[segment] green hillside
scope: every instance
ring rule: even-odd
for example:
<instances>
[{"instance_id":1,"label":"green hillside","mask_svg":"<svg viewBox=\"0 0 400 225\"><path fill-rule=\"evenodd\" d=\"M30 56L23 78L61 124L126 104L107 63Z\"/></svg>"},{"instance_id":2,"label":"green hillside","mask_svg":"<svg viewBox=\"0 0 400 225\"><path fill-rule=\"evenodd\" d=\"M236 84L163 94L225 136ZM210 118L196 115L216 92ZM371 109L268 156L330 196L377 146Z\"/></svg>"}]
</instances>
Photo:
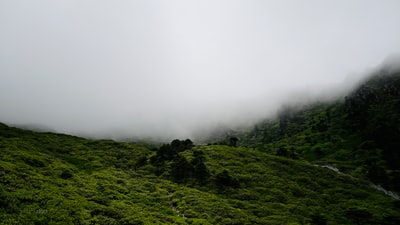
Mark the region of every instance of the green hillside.
<instances>
[{"instance_id":1,"label":"green hillside","mask_svg":"<svg viewBox=\"0 0 400 225\"><path fill-rule=\"evenodd\" d=\"M254 129L241 136L243 146L253 147L269 153L296 159L303 159L315 163L332 165L355 177L366 179L400 193L400 72L389 72L382 70L372 76L344 98L332 103L321 103L300 107L287 107L282 110L277 119L265 121L256 125Z\"/></svg>"},{"instance_id":2,"label":"green hillside","mask_svg":"<svg viewBox=\"0 0 400 225\"><path fill-rule=\"evenodd\" d=\"M104 140L89 140L72 136L50 133L39 133L13 128L0 123L0 224L176 224L400 224L400 202L370 187L367 182L315 166L307 162L273 155L250 148L237 148L221 145L193 146L190 140L182 141L175 140L169 144L152 149L142 145Z\"/></svg>"}]
</instances>

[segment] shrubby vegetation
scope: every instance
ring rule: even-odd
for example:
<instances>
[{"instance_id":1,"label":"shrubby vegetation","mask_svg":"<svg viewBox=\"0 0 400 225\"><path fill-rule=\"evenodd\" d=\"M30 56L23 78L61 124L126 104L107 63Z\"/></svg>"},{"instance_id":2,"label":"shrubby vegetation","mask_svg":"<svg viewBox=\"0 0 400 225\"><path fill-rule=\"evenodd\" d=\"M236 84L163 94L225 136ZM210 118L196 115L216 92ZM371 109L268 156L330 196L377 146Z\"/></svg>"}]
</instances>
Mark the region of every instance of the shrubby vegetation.
<instances>
[{"instance_id":1,"label":"shrubby vegetation","mask_svg":"<svg viewBox=\"0 0 400 225\"><path fill-rule=\"evenodd\" d=\"M137 144L116 142L108 140L95 141L71 136L49 133L36 133L0 125L0 224L398 224L400 220L399 202L368 186L366 182L337 174L332 171L314 166L306 162L273 155L252 149L219 145L195 146L188 140L184 141L176 140L153 150Z\"/></svg>"},{"instance_id":2,"label":"shrubby vegetation","mask_svg":"<svg viewBox=\"0 0 400 225\"><path fill-rule=\"evenodd\" d=\"M330 103L319 103L301 107L288 107L283 109L277 120L270 120L259 124L252 130L241 137L243 146L254 147L263 151L281 156L304 159L313 163L334 165L343 171L359 178L366 179L392 190L400 192L400 77L400 73L388 73L382 71L372 77L343 99Z\"/></svg>"}]
</instances>

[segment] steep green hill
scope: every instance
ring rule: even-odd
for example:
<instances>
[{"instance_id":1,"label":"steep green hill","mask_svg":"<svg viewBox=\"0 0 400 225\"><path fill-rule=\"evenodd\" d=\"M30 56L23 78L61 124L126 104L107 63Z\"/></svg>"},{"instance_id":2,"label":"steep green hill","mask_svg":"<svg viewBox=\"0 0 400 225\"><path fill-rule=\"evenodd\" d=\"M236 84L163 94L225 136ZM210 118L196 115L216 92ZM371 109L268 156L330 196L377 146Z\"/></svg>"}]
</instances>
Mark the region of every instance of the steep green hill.
<instances>
[{"instance_id":1,"label":"steep green hill","mask_svg":"<svg viewBox=\"0 0 400 225\"><path fill-rule=\"evenodd\" d=\"M255 128L241 137L243 146L253 147L274 154L296 159L303 159L315 163L332 165L353 176L370 180L387 188L400 192L400 72L386 72L382 70L365 81L345 98L332 103L321 103L300 107L288 107L281 111L278 119L266 121L255 126Z\"/></svg>"},{"instance_id":2,"label":"steep green hill","mask_svg":"<svg viewBox=\"0 0 400 225\"><path fill-rule=\"evenodd\" d=\"M255 224L400 224L400 202L370 187L368 183L306 162L273 155L250 148L237 148L219 145L201 146L192 146L191 140L181 141L175 140L169 144L152 149L142 145L116 142L108 140L90 140L66 135L50 133L39 133L13 128L0 123L0 224Z\"/></svg>"}]
</instances>

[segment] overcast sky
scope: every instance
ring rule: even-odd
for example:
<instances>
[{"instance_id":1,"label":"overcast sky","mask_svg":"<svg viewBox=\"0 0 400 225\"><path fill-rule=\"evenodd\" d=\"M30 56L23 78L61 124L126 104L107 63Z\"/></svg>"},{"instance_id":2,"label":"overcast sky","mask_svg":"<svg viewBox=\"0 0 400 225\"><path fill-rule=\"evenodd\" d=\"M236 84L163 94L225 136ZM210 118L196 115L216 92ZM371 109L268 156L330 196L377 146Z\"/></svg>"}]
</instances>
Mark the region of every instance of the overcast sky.
<instances>
[{"instance_id":1,"label":"overcast sky","mask_svg":"<svg viewBox=\"0 0 400 225\"><path fill-rule=\"evenodd\" d=\"M203 0L199 1L175 0L112 1L100 0L0 0L0 121L10 124L38 124L50 127L60 132L75 134L146 136L151 135L172 138L191 137L197 130L217 124L233 124L232 121L250 122L275 112L282 101L305 90L316 93L321 89L347 81L352 74L360 74L380 64L389 56L400 52L400 0L259 0Z\"/></svg>"}]
</instances>

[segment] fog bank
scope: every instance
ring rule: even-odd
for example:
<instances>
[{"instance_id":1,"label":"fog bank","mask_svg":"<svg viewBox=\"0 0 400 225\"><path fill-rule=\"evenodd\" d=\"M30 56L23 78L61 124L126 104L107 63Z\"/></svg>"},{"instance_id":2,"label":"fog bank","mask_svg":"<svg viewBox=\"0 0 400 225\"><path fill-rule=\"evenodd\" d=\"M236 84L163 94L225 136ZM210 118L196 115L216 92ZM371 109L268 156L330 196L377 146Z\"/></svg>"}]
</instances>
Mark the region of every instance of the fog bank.
<instances>
[{"instance_id":1,"label":"fog bank","mask_svg":"<svg viewBox=\"0 0 400 225\"><path fill-rule=\"evenodd\" d=\"M168 1L84 1L70 0L50 1L6 0L0 3L0 121L10 124L35 124L63 133L102 138L149 137L167 139L193 137L219 126L242 126L272 115L286 102L304 102L319 99L327 99L343 94L368 72L384 64L397 66L399 61L393 54L400 52L399 1L393 0L316 1L312 0L294 1L247 1L243 0L191 1L176 0Z\"/></svg>"}]
</instances>

